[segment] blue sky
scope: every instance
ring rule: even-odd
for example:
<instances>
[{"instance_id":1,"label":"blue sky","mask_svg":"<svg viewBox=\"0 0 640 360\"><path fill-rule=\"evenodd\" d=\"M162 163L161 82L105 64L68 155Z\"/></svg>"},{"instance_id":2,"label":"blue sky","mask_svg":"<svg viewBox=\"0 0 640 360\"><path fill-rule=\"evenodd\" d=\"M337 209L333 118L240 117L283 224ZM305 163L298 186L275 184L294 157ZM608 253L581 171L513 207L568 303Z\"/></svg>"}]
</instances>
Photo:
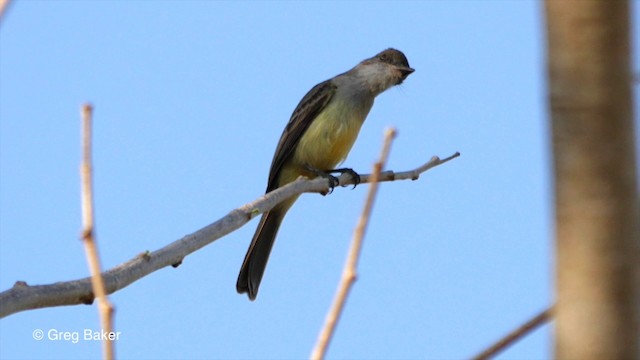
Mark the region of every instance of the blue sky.
<instances>
[{"instance_id":1,"label":"blue sky","mask_svg":"<svg viewBox=\"0 0 640 360\"><path fill-rule=\"evenodd\" d=\"M553 270L551 182L546 105L542 5L534 1L517 1L327 2L279 2L137 1L133 2L21 1L14 3L0 27L0 290L7 290L19 279L35 285L75 279L89 275L79 236L81 226L79 190L80 131L79 106L87 100L95 104L94 155L97 236L104 268L111 268L147 250L155 250L204 226L263 193L273 152L282 130L298 101L312 86L391 46L404 51L415 71L403 85L380 94L345 165L367 174L378 154L384 128L392 125L399 130L387 168L400 171L418 166L434 155L447 156L458 150L463 156L426 174L418 181L386 183L381 186L363 250L358 277L327 358L400 358L457 359L469 357L553 302ZM115 326L122 334L115 347L119 359L213 359L308 358L333 296L354 228L365 197L366 187L338 189L328 197L308 193L299 200L284 221L256 302L235 293L235 280L258 220L189 256L179 268L161 269L109 297L116 307ZM8 359L100 358L100 342L33 340L34 329L80 332L99 328L95 306L71 306L17 313L0 321L0 358ZM550 359L551 329L546 325L502 354L503 359Z\"/></svg>"}]
</instances>

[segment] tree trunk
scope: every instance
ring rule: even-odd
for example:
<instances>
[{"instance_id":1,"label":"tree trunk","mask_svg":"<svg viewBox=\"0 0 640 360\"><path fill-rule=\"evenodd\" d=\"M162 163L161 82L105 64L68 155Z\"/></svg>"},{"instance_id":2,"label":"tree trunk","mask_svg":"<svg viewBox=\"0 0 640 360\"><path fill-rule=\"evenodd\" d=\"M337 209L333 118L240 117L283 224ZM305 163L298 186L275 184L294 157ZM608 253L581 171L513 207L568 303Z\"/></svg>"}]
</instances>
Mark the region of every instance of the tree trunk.
<instances>
[{"instance_id":1,"label":"tree trunk","mask_svg":"<svg viewBox=\"0 0 640 360\"><path fill-rule=\"evenodd\" d=\"M607 1L583 0L579 1L545 0L545 7L547 24L549 87L555 179L556 273L557 298L555 312L555 359L640 359L639 317L640 313L640 217L634 140L632 95L632 76L630 52L630 25L629 2L625 0Z\"/></svg>"}]
</instances>

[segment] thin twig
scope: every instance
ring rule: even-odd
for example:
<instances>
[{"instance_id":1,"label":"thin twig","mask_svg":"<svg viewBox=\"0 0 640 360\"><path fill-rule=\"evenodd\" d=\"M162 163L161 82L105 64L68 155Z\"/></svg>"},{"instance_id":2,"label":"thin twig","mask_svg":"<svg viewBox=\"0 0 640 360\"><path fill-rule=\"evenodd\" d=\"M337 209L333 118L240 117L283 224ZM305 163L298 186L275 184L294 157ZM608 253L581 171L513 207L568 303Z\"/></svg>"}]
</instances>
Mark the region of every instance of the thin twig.
<instances>
[{"instance_id":1,"label":"thin twig","mask_svg":"<svg viewBox=\"0 0 640 360\"><path fill-rule=\"evenodd\" d=\"M230 212L218 220L155 251L145 251L133 258L104 272L102 276L108 294L118 291L153 272L168 266L177 266L188 255L241 227L257 216L269 210L287 198L307 192L324 193L328 192L328 180L324 178L308 179L302 178L267 194ZM24 281L17 281L12 288L0 293L0 318L25 310L66 305L90 304L95 300L90 278L74 280L45 285L29 285ZM435 156L428 162L413 170L397 173L386 171L380 174L379 181L390 181L408 179L415 180L423 172L458 157L459 152L442 160ZM338 178L341 185L352 184L352 177L348 174L343 174ZM371 175L360 174L362 184L370 181Z\"/></svg>"},{"instance_id":2,"label":"thin twig","mask_svg":"<svg viewBox=\"0 0 640 360\"><path fill-rule=\"evenodd\" d=\"M378 182L394 181L401 180L418 180L421 174L435 167L450 161L460 156L460 152L455 152L455 153L443 159L436 156L434 156L426 163L412 170L401 172L395 172L390 170L381 172L379 175ZM343 186L353 185L354 181L353 177L347 173L341 175L339 183ZM360 175L360 183L366 183L371 182L370 178L372 174L370 175Z\"/></svg>"},{"instance_id":3,"label":"thin twig","mask_svg":"<svg viewBox=\"0 0 640 360\"><path fill-rule=\"evenodd\" d=\"M351 245L343 272L333 304L327 315L324 326L319 335L314 349L311 355L311 359L316 360L324 359L329 344L334 333L338 322L343 310L349 293L356 279L357 273L357 265L361 250L363 240L377 192L380 173L387 160L392 141L396 134L395 129L389 129L385 131L384 144L378 161L374 165L370 180L370 185L365 204L357 225L355 229Z\"/></svg>"},{"instance_id":4,"label":"thin twig","mask_svg":"<svg viewBox=\"0 0 640 360\"><path fill-rule=\"evenodd\" d=\"M108 301L101 272L100 260L94 234L94 220L92 166L91 156L92 152L91 140L92 132L92 118L93 108L91 104L84 104L82 107L82 117L83 127L82 136L83 160L80 168L83 228L82 238L89 268L91 275L91 280L93 292L98 300L98 310L103 333L112 334L112 321L113 307ZM109 360L113 359L113 343L109 334L103 338L103 358Z\"/></svg>"},{"instance_id":5,"label":"thin twig","mask_svg":"<svg viewBox=\"0 0 640 360\"><path fill-rule=\"evenodd\" d=\"M551 307L543 311L532 318L480 353L472 358L474 360L485 360L494 356L523 337L551 319L553 315L553 308Z\"/></svg>"}]
</instances>

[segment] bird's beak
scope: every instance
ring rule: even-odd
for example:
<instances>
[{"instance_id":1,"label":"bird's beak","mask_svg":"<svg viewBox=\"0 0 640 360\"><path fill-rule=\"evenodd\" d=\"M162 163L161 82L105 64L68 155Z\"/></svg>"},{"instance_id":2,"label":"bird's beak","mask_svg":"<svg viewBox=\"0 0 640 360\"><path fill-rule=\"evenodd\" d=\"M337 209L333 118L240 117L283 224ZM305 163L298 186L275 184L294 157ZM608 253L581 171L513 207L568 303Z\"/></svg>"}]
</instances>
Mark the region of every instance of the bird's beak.
<instances>
[{"instance_id":1,"label":"bird's beak","mask_svg":"<svg viewBox=\"0 0 640 360\"><path fill-rule=\"evenodd\" d=\"M397 69L399 70L401 74L403 79L406 79L406 77L415 71L413 68L407 67L398 67Z\"/></svg>"},{"instance_id":2,"label":"bird's beak","mask_svg":"<svg viewBox=\"0 0 640 360\"><path fill-rule=\"evenodd\" d=\"M401 66L396 66L396 70L400 72L400 76L397 80L396 85L403 83L403 82L408 76L409 75L415 71L413 68Z\"/></svg>"}]
</instances>

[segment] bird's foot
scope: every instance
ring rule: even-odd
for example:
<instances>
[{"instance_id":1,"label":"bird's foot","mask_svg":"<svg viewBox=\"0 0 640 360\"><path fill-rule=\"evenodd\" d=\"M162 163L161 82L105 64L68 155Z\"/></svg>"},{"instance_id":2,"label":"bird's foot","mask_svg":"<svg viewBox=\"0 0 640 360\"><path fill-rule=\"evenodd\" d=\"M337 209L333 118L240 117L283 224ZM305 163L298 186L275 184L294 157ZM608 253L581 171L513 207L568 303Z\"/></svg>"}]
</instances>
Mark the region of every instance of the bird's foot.
<instances>
[{"instance_id":1,"label":"bird's foot","mask_svg":"<svg viewBox=\"0 0 640 360\"><path fill-rule=\"evenodd\" d=\"M329 173L341 173L339 174L347 173L350 175L353 180L354 184L352 189L356 187L361 181L361 179L358 173L356 173L353 169L349 168L341 168L337 169L334 169L326 171Z\"/></svg>"},{"instance_id":2,"label":"bird's foot","mask_svg":"<svg viewBox=\"0 0 640 360\"><path fill-rule=\"evenodd\" d=\"M320 170L308 165L305 165L306 170L320 177L327 179L329 183L329 192L327 193L322 193L322 195L326 195L332 193L335 187L339 185L339 179L331 174L331 171L327 172L329 171Z\"/></svg>"}]
</instances>

